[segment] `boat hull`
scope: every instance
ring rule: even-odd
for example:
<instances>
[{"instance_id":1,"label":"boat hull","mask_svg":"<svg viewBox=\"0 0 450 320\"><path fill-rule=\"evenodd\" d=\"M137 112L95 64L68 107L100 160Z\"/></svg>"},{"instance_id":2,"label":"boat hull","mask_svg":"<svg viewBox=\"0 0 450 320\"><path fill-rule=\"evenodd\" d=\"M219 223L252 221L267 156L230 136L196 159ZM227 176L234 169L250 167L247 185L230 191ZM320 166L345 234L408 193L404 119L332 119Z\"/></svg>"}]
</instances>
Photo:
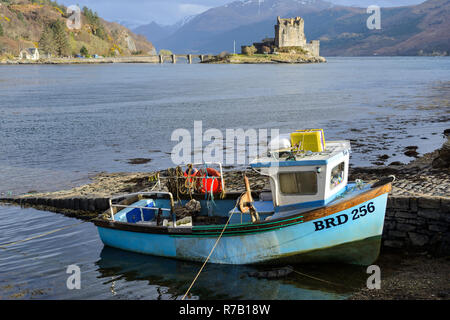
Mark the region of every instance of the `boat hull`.
<instances>
[{"instance_id":1,"label":"boat hull","mask_svg":"<svg viewBox=\"0 0 450 320\"><path fill-rule=\"evenodd\" d=\"M371 265L378 257L388 194L390 184L370 191L342 204L328 207L278 222L265 222L258 225L251 224L246 227L229 226L219 241L209 259L210 263L229 264L265 264L319 262L332 261L363 265ZM142 232L114 227L114 223L97 223L100 238L105 245L138 253L202 262L207 258L215 244L223 226L194 228L189 232L183 232L183 228L173 228L168 232Z\"/></svg>"}]
</instances>

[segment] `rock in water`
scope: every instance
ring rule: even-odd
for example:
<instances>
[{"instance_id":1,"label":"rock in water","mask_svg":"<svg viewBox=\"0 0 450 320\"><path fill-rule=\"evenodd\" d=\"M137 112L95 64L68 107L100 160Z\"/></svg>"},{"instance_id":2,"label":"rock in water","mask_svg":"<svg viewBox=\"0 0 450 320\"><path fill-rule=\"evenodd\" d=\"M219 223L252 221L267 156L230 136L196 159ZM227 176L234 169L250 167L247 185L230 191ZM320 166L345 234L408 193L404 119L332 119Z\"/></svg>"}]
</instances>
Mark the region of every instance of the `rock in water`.
<instances>
[{"instance_id":1,"label":"rock in water","mask_svg":"<svg viewBox=\"0 0 450 320\"><path fill-rule=\"evenodd\" d=\"M434 168L450 168L450 129L448 129L444 131L444 135L446 136L447 140L439 151L439 156L435 159L434 159L432 164Z\"/></svg>"}]
</instances>

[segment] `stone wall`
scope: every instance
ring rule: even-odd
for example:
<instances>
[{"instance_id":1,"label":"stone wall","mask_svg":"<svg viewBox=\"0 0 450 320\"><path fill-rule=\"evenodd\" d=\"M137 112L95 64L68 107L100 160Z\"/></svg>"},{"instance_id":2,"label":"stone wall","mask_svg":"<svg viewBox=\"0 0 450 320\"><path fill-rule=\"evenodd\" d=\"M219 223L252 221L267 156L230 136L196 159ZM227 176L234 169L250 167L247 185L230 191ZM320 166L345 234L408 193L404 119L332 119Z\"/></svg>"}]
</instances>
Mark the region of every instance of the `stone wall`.
<instances>
[{"instance_id":1,"label":"stone wall","mask_svg":"<svg viewBox=\"0 0 450 320\"><path fill-rule=\"evenodd\" d=\"M318 40L313 40L311 41L305 45L305 49L306 49L314 56L320 56L320 41Z\"/></svg>"},{"instance_id":2,"label":"stone wall","mask_svg":"<svg viewBox=\"0 0 450 320\"><path fill-rule=\"evenodd\" d=\"M413 197L391 196L388 199L383 235L383 245L387 247L400 248L410 248L426 250L439 254L450 254L450 198L438 197Z\"/></svg>"}]
</instances>

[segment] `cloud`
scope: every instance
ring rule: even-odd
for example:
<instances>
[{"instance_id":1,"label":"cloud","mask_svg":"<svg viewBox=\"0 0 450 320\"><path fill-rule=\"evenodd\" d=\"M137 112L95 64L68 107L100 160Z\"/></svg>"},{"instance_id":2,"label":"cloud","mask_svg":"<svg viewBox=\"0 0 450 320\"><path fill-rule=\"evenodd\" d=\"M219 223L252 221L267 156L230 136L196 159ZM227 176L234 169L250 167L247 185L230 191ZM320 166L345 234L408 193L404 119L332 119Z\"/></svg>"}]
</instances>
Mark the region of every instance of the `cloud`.
<instances>
[{"instance_id":1,"label":"cloud","mask_svg":"<svg viewBox=\"0 0 450 320\"><path fill-rule=\"evenodd\" d=\"M385 7L400 6L418 4L423 2L426 0L328 0L329 2L341 5L349 6L366 7L370 6L371 5L377 5L381 7Z\"/></svg>"},{"instance_id":2,"label":"cloud","mask_svg":"<svg viewBox=\"0 0 450 320\"><path fill-rule=\"evenodd\" d=\"M57 1L67 6L76 3L81 7L86 6L97 12L103 18L110 21L116 21L120 20L129 21L144 21L148 22L155 21L161 24L172 24L182 19L187 16L202 13L210 8L222 5L231 2L230 0L129 0L125 1L119 0L59 0Z\"/></svg>"},{"instance_id":3,"label":"cloud","mask_svg":"<svg viewBox=\"0 0 450 320\"><path fill-rule=\"evenodd\" d=\"M180 14L187 16L190 15L195 15L203 12L206 11L212 7L208 6L207 6L189 3L183 3L178 5L179 10Z\"/></svg>"},{"instance_id":4,"label":"cloud","mask_svg":"<svg viewBox=\"0 0 450 320\"><path fill-rule=\"evenodd\" d=\"M129 0L125 1L121 0L59 0L57 1L67 6L77 3L81 7L86 6L97 12L103 18L110 21L125 21L147 23L154 21L160 24L173 24L187 16L195 15L204 12L210 8L219 6L235 1L233 0ZM376 3L382 6L387 5L420 3L424 0L327 0L330 2L346 5L356 5L365 6Z\"/></svg>"}]
</instances>

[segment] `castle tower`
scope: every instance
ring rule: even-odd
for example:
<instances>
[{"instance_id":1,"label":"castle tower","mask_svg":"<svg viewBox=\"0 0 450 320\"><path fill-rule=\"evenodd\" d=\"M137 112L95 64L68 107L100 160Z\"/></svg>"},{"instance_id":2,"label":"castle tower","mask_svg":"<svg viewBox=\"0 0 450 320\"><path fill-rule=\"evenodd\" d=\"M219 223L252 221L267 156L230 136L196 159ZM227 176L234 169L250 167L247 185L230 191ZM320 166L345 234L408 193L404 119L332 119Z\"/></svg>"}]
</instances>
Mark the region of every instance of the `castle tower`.
<instances>
[{"instance_id":1,"label":"castle tower","mask_svg":"<svg viewBox=\"0 0 450 320\"><path fill-rule=\"evenodd\" d=\"M304 47L306 44L306 39L304 31L304 21L301 17L282 19L278 15L277 20L277 25L275 25L275 46L279 48L284 47L293 46Z\"/></svg>"}]
</instances>

